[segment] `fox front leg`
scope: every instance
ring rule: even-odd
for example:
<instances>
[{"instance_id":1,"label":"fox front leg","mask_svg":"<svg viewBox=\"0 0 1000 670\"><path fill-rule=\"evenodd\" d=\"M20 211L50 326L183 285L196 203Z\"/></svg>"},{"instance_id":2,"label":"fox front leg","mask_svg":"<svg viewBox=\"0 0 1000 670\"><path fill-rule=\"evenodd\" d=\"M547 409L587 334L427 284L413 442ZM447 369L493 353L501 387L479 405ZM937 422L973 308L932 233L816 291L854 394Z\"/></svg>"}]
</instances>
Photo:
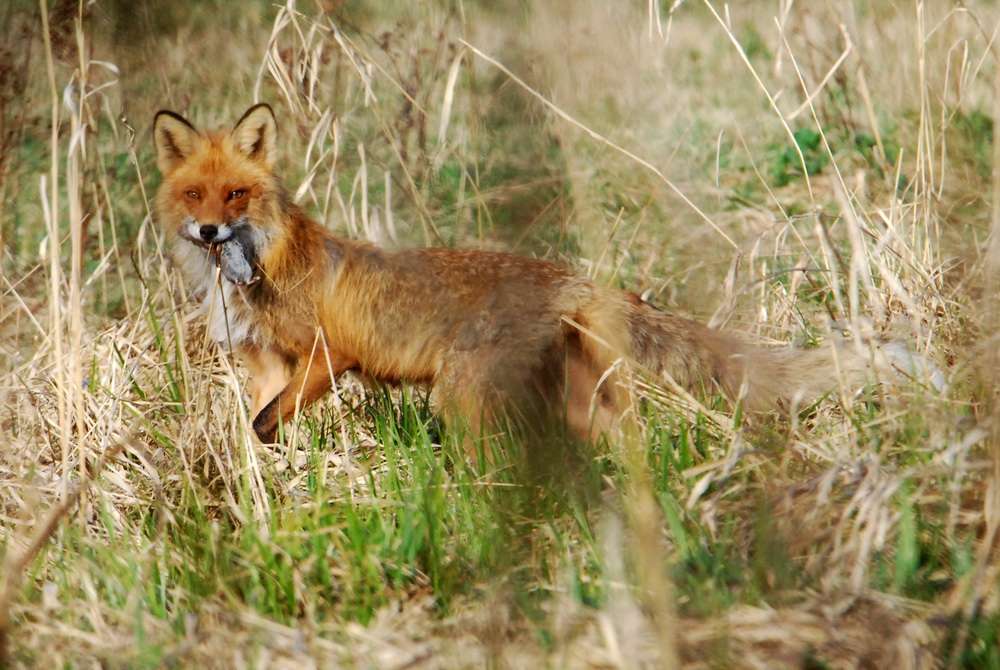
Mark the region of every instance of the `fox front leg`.
<instances>
[{"instance_id":1,"label":"fox front leg","mask_svg":"<svg viewBox=\"0 0 1000 670\"><path fill-rule=\"evenodd\" d=\"M333 387L333 381L347 370L356 366L356 360L337 356L328 356L321 352L317 352L310 361L301 362L289 379L284 388L257 413L252 422L252 426L259 439L265 443L272 443L276 441L279 425L289 423L299 411L312 404Z\"/></svg>"}]
</instances>

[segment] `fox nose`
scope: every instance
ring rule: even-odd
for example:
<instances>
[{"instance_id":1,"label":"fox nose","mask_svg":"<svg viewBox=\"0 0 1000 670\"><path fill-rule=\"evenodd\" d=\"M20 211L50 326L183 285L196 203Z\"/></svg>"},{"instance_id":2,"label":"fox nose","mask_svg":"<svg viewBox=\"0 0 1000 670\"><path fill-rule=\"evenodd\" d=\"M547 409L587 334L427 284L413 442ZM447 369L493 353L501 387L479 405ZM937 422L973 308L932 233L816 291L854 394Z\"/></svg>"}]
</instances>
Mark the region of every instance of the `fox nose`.
<instances>
[{"instance_id":1,"label":"fox nose","mask_svg":"<svg viewBox=\"0 0 1000 670\"><path fill-rule=\"evenodd\" d=\"M215 239L218 233L218 227L210 224L200 226L199 233L202 239L206 242L210 242Z\"/></svg>"}]
</instances>

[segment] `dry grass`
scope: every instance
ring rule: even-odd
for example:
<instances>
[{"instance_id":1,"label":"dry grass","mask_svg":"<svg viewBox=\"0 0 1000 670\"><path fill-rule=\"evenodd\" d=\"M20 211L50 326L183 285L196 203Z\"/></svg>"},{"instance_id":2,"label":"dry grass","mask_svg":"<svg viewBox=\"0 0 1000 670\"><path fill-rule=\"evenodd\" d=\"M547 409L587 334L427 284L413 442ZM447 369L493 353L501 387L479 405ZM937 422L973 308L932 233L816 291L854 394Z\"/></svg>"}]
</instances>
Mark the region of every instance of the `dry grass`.
<instances>
[{"instance_id":1,"label":"dry grass","mask_svg":"<svg viewBox=\"0 0 1000 670\"><path fill-rule=\"evenodd\" d=\"M1000 254L1000 152L994 143L999 15L992 3L738 3L545 3L289 3L255 8L15 2L0 11L0 551L0 658L11 667L710 667L1000 667L997 534L1000 488L996 284ZM300 424L287 451L261 448L247 429L240 367L205 341L203 324L165 261L147 201L156 183L148 127L157 108L175 109L205 127L228 125L258 99L279 110L284 172L298 199L336 230L391 246L440 244L510 249L566 262L602 281L645 291L658 303L760 340L804 345L845 332L862 346L899 341L947 373L948 390L935 390L926 368L906 383L842 390L794 417L744 417L711 398L680 397L644 380L638 436L570 460L568 482L537 479L523 460L482 478L467 469L451 436L438 430L419 392L369 392L350 380Z\"/></svg>"}]
</instances>

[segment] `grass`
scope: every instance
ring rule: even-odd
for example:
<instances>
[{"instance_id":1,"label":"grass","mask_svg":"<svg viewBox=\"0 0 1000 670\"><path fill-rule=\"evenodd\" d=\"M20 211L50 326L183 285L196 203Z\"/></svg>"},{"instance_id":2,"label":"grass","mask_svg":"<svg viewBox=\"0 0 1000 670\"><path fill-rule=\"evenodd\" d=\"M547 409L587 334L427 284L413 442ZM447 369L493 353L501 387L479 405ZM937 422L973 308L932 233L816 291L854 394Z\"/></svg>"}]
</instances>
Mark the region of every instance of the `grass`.
<instances>
[{"instance_id":1,"label":"grass","mask_svg":"<svg viewBox=\"0 0 1000 670\"><path fill-rule=\"evenodd\" d=\"M631 7L624 3L405 3L86 3L15 0L0 10L0 556L0 656L8 667L799 667L1000 668L997 531L1000 483L996 406L997 152L994 142L997 9L988 2L858 5L836 0L799 4L684 2ZM766 343L810 345L843 332L864 343L897 340L946 371L949 388L940 393L919 370L911 382L839 390L793 415L748 415L716 398L673 394L661 380L640 380L635 435L586 448L530 450L503 433L482 441L496 465L483 473L466 463L460 429L440 426L422 389L368 389L350 378L292 427L287 448L261 447L250 434L240 365L206 341L203 323L166 262L148 204L158 182L149 134L154 111L173 108L203 127L230 125L257 100L272 103L280 118L281 170L297 199L336 231L393 246L428 244L505 249L559 260L603 282L644 292L656 303Z\"/></svg>"}]
</instances>

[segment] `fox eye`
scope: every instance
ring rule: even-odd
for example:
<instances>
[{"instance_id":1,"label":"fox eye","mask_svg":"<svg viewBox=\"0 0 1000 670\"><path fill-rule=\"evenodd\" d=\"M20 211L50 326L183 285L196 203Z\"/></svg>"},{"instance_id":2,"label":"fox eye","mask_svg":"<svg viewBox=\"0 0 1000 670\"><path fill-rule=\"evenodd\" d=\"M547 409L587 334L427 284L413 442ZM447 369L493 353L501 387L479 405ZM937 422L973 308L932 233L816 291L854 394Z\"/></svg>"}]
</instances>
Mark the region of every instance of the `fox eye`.
<instances>
[{"instance_id":1,"label":"fox eye","mask_svg":"<svg viewBox=\"0 0 1000 670\"><path fill-rule=\"evenodd\" d=\"M201 196L199 192L194 190L188 190L185 194L188 199L195 200L199 200Z\"/></svg>"},{"instance_id":2,"label":"fox eye","mask_svg":"<svg viewBox=\"0 0 1000 670\"><path fill-rule=\"evenodd\" d=\"M237 189L230 192L228 196L228 200L238 200L242 198L245 194L245 190Z\"/></svg>"}]
</instances>

